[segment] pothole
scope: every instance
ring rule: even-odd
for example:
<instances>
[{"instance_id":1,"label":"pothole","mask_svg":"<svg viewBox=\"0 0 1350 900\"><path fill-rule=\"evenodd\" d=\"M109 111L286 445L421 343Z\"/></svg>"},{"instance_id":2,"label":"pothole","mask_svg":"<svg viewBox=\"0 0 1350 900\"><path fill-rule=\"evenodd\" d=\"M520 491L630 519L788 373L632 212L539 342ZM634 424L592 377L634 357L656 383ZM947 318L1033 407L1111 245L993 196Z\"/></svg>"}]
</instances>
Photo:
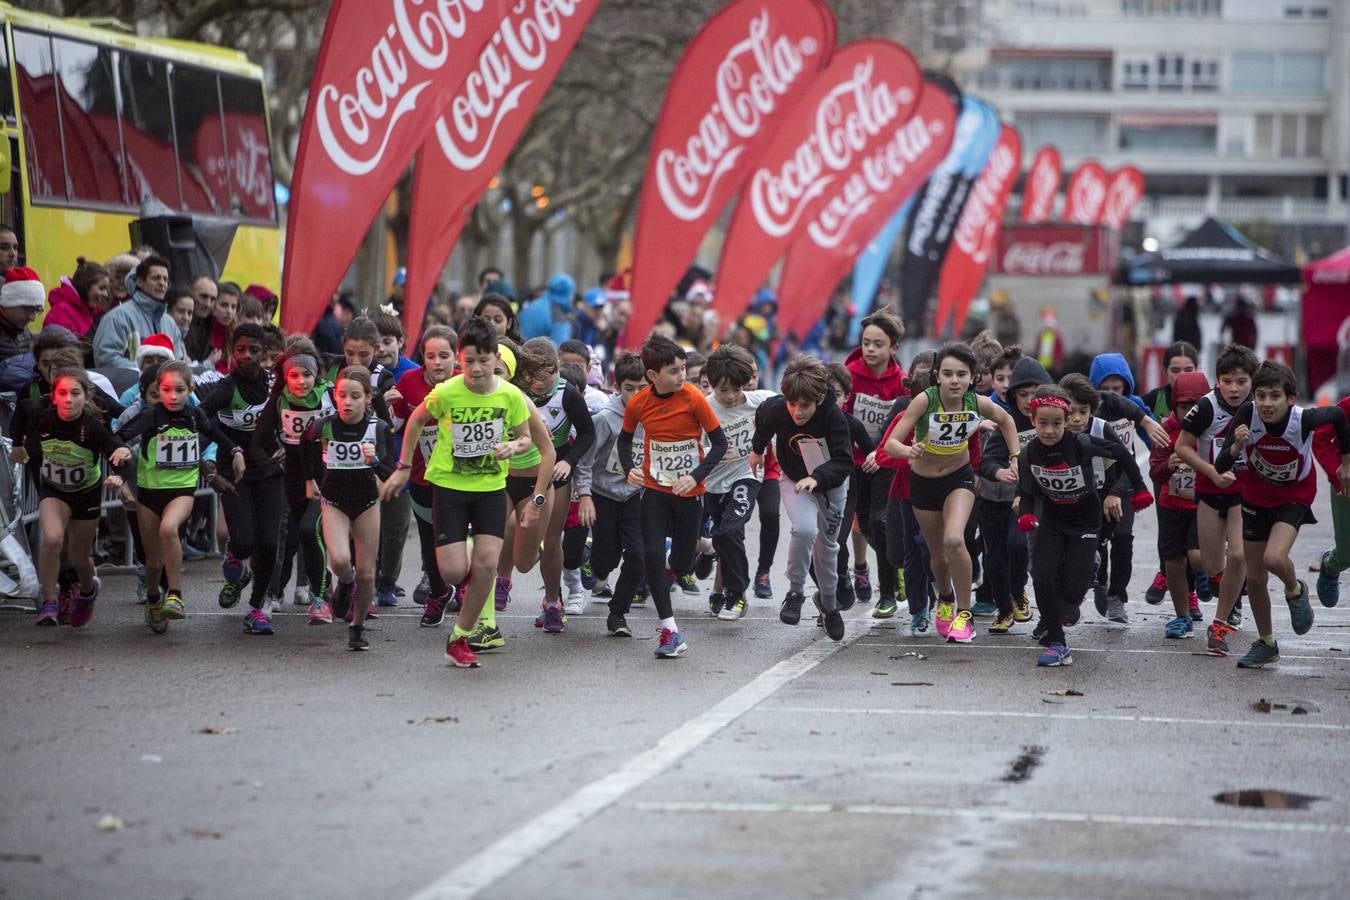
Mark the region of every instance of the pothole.
<instances>
[{"instance_id":1,"label":"pothole","mask_svg":"<svg viewBox=\"0 0 1350 900\"><path fill-rule=\"evenodd\" d=\"M1302 700L1270 700L1263 698L1252 704L1253 710L1262 713L1287 713L1291 715L1302 715L1315 714L1321 712L1316 704Z\"/></svg>"},{"instance_id":2,"label":"pothole","mask_svg":"<svg viewBox=\"0 0 1350 900\"><path fill-rule=\"evenodd\" d=\"M1009 770L1001 780L1006 783L1022 783L1029 779L1034 769L1038 767L1045 751L1043 747L1037 746L1024 746L1021 753L1013 762Z\"/></svg>"},{"instance_id":3,"label":"pothole","mask_svg":"<svg viewBox=\"0 0 1350 900\"><path fill-rule=\"evenodd\" d=\"M1306 809L1313 803L1326 798L1271 789L1246 789L1216 794L1213 799L1218 804L1252 808L1299 810Z\"/></svg>"}]
</instances>

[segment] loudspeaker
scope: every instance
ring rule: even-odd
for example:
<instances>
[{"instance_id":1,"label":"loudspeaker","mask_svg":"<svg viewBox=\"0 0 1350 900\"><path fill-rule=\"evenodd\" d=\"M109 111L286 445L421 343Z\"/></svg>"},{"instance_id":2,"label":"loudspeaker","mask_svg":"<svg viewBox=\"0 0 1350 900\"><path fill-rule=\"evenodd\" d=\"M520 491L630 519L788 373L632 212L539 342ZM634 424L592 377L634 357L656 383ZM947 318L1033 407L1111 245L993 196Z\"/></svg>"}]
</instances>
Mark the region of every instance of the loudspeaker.
<instances>
[{"instance_id":1,"label":"loudspeaker","mask_svg":"<svg viewBox=\"0 0 1350 900\"><path fill-rule=\"evenodd\" d=\"M234 223L200 220L185 215L162 215L133 220L128 226L132 248L146 244L170 262L170 280L176 284L188 284L198 276L206 275L218 281L226 263L236 227Z\"/></svg>"}]
</instances>

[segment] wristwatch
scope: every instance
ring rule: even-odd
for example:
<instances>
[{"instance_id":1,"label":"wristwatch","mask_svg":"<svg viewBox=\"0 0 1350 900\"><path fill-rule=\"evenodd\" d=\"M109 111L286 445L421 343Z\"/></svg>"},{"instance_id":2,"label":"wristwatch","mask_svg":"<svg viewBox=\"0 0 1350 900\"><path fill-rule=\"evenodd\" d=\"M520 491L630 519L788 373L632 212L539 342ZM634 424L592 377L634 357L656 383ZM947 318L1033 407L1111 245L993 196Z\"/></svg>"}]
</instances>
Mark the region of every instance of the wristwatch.
<instances>
[{"instance_id":1,"label":"wristwatch","mask_svg":"<svg viewBox=\"0 0 1350 900\"><path fill-rule=\"evenodd\" d=\"M541 507L545 505L547 497L541 493L535 493L531 499L533 504L537 507Z\"/></svg>"}]
</instances>

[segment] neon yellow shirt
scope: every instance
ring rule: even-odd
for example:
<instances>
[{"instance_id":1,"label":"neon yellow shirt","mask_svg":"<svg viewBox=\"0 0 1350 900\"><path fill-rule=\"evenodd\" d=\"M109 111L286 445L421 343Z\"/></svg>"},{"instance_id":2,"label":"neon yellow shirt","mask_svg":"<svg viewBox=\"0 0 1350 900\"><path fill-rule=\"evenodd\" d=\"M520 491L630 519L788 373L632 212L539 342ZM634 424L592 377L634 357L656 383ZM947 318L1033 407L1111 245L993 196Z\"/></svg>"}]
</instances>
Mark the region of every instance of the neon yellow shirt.
<instances>
[{"instance_id":1,"label":"neon yellow shirt","mask_svg":"<svg viewBox=\"0 0 1350 900\"><path fill-rule=\"evenodd\" d=\"M515 428L528 420L529 412L528 401L520 390L508 382L498 378L494 390L484 395L468 389L461 374L438 385L426 397L427 410L437 419L437 444L426 469L427 481L442 487L469 492L490 492L505 488L508 461L495 459L491 451L495 445L510 439Z\"/></svg>"}]
</instances>

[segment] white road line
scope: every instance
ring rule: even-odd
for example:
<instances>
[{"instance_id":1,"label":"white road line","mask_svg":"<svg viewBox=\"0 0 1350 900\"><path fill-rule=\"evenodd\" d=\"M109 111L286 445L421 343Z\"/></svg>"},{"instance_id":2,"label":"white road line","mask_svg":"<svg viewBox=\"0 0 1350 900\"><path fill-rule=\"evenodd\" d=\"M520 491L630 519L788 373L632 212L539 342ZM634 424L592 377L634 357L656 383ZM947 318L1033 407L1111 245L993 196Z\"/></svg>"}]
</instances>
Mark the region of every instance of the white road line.
<instances>
[{"instance_id":1,"label":"white road line","mask_svg":"<svg viewBox=\"0 0 1350 900\"><path fill-rule=\"evenodd\" d=\"M915 651L923 653L939 650L950 650L957 654L969 651L1013 651L1027 654L1029 658L1039 653L1040 649L1034 644L1005 644L995 643L973 644L950 644L933 641L916 640L907 642L889 641L859 641L857 645L887 647L904 652ZM1185 650L1151 649L1104 647L1084 647L1076 643L1071 648L1074 653L1143 654L1148 655L1180 655L1210 657L1203 649L1203 645L1192 642L1189 646L1197 649ZM1294 655L1281 652L1280 660L1296 660L1343 661L1350 658L1350 654L1342 654L1322 656Z\"/></svg>"},{"instance_id":2,"label":"white road line","mask_svg":"<svg viewBox=\"0 0 1350 900\"><path fill-rule=\"evenodd\" d=\"M613 772L585 786L550 809L528 821L473 856L462 861L437 880L413 896L412 900L441 900L471 897L486 889L632 791L648 783L788 683L806 673L841 649L867 633L874 623L870 618L849 619L844 640L837 643L823 638L766 671L711 708L666 734L655 746L633 758ZM673 663L653 662L657 665L680 665Z\"/></svg>"},{"instance_id":3,"label":"white road line","mask_svg":"<svg viewBox=\"0 0 1350 900\"><path fill-rule=\"evenodd\" d=\"M949 717L998 718L1156 724L1294 729L1321 731L1350 731L1350 725L1293 721L1287 715L1266 720L1230 720L1189 718L1158 716L1136 716L1100 713L1081 713L1026 712L995 710L918 709L792 706L768 706L764 711L804 714Z\"/></svg>"},{"instance_id":4,"label":"white road line","mask_svg":"<svg viewBox=\"0 0 1350 900\"><path fill-rule=\"evenodd\" d=\"M858 815L903 817L982 819L1018 822L1039 822L1157 828L1172 827L1226 830L1344 835L1350 833L1350 826L1330 823L1212 819L1002 809L867 805L740 803L718 802L639 802L631 805L635 810L668 813L800 814L815 815L840 813Z\"/></svg>"}]
</instances>

